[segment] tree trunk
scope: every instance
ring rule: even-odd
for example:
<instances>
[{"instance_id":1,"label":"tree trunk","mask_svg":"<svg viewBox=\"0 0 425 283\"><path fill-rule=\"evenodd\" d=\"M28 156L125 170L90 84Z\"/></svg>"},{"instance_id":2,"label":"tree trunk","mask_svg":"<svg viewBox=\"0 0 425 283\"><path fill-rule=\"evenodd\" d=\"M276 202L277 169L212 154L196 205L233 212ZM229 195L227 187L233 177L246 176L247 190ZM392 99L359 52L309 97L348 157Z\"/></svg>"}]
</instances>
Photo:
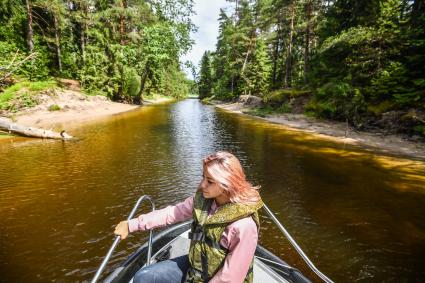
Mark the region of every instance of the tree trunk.
<instances>
[{"instance_id":1,"label":"tree trunk","mask_svg":"<svg viewBox=\"0 0 425 283\"><path fill-rule=\"evenodd\" d=\"M255 42L255 38L251 37L248 45L248 49L246 54L244 60L241 71L241 76L243 76L247 65L249 56L252 50L252 47L256 44L252 42Z\"/></svg>"},{"instance_id":2,"label":"tree trunk","mask_svg":"<svg viewBox=\"0 0 425 283\"><path fill-rule=\"evenodd\" d=\"M84 0L81 4L81 8L82 12L84 15L82 22L79 23L80 33L80 40L79 38L80 44L81 53L83 64L84 66L86 62L86 51L85 53L86 47L86 36L88 28L87 22L88 18L88 10L87 3L84 2Z\"/></svg>"},{"instance_id":3,"label":"tree trunk","mask_svg":"<svg viewBox=\"0 0 425 283\"><path fill-rule=\"evenodd\" d=\"M27 19L27 37L26 39L27 43L27 47L30 54L33 50L34 49L33 34L32 21L33 23L32 12L32 6L30 0L26 0Z\"/></svg>"},{"instance_id":4,"label":"tree trunk","mask_svg":"<svg viewBox=\"0 0 425 283\"><path fill-rule=\"evenodd\" d=\"M0 118L0 129L7 132L17 134L22 136L31 137L43 138L54 139L60 139L64 140L71 139L74 138L63 131L59 133L48 130L20 125L12 122L4 118Z\"/></svg>"},{"instance_id":5,"label":"tree trunk","mask_svg":"<svg viewBox=\"0 0 425 283\"><path fill-rule=\"evenodd\" d=\"M235 10L233 19L233 23L236 23L238 18L239 10L238 12L239 8L239 0L235 0Z\"/></svg>"},{"instance_id":6,"label":"tree trunk","mask_svg":"<svg viewBox=\"0 0 425 283\"><path fill-rule=\"evenodd\" d=\"M234 77L232 74L231 81L231 93L233 96L234 88Z\"/></svg>"},{"instance_id":7,"label":"tree trunk","mask_svg":"<svg viewBox=\"0 0 425 283\"><path fill-rule=\"evenodd\" d=\"M84 27L81 27L80 38L80 44L82 58L83 64L84 66L86 62L85 48L85 44L84 31Z\"/></svg>"},{"instance_id":8,"label":"tree trunk","mask_svg":"<svg viewBox=\"0 0 425 283\"><path fill-rule=\"evenodd\" d=\"M422 16L425 11L425 1L423 0L415 0L412 5L411 17L411 21L413 25L417 25L420 19L418 19Z\"/></svg>"},{"instance_id":9,"label":"tree trunk","mask_svg":"<svg viewBox=\"0 0 425 283\"><path fill-rule=\"evenodd\" d=\"M280 21L278 24L276 40L275 41L273 56L272 78L272 84L273 88L276 87L277 81L277 65L279 57L279 50L280 44L281 30Z\"/></svg>"},{"instance_id":10,"label":"tree trunk","mask_svg":"<svg viewBox=\"0 0 425 283\"><path fill-rule=\"evenodd\" d=\"M55 37L55 44L57 59L57 65L60 73L61 71L62 73L61 53L60 42L60 34L58 20L56 15L54 13L53 16L54 21Z\"/></svg>"},{"instance_id":11,"label":"tree trunk","mask_svg":"<svg viewBox=\"0 0 425 283\"><path fill-rule=\"evenodd\" d=\"M310 49L310 41L311 33L310 35L311 30L310 23L312 11L312 0L308 0L307 4L306 5L306 15L307 21L305 35L305 39L304 60L304 83L307 84L308 82L309 65Z\"/></svg>"},{"instance_id":12,"label":"tree trunk","mask_svg":"<svg viewBox=\"0 0 425 283\"><path fill-rule=\"evenodd\" d=\"M125 44L125 18L124 11L127 7L127 5L126 0L122 0L120 3L120 5L122 9L122 11L120 15L120 44L123 45Z\"/></svg>"},{"instance_id":13,"label":"tree trunk","mask_svg":"<svg viewBox=\"0 0 425 283\"><path fill-rule=\"evenodd\" d=\"M148 75L149 69L149 65L147 64L141 76L140 87L139 91L136 97L136 101L135 99L136 104L142 104L143 98L143 93L145 86Z\"/></svg>"},{"instance_id":14,"label":"tree trunk","mask_svg":"<svg viewBox=\"0 0 425 283\"><path fill-rule=\"evenodd\" d=\"M293 42L292 44L293 38L294 23L295 15L295 0L293 0L291 6L291 19L289 35L288 44L285 73L284 86L286 87L290 87L291 85L291 81L292 61L292 48Z\"/></svg>"}]
</instances>

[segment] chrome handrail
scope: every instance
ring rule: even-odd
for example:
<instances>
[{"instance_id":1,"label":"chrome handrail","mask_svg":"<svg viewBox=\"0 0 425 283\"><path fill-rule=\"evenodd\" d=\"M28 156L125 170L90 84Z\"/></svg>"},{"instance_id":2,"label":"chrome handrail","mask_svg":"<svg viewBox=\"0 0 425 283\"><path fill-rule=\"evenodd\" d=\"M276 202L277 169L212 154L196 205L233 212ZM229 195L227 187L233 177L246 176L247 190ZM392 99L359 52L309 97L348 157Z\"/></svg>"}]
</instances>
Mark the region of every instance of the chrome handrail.
<instances>
[{"instance_id":1,"label":"chrome handrail","mask_svg":"<svg viewBox=\"0 0 425 283\"><path fill-rule=\"evenodd\" d=\"M324 281L327 283L332 283L334 282L325 275L318 269L316 267L307 256L283 226L279 221L274 215L270 209L268 208L266 204L265 203L263 207L272 220L277 226L289 241L295 249L317 276L318 276Z\"/></svg>"},{"instance_id":2,"label":"chrome handrail","mask_svg":"<svg viewBox=\"0 0 425 283\"><path fill-rule=\"evenodd\" d=\"M110 258L113 252L120 240L120 236L117 236L114 241L108 252L97 271L91 282L92 283L94 283L99 279L100 275L106 266L106 265ZM148 200L151 204L153 212L155 210L155 206L153 202L149 196L148 195L144 195L138 199L127 219L127 221L133 218L134 215L136 211L139 206L144 200ZM145 265L149 265L151 261L152 243L153 232L154 231L150 230L149 237L149 241L147 257L147 264Z\"/></svg>"}]
</instances>

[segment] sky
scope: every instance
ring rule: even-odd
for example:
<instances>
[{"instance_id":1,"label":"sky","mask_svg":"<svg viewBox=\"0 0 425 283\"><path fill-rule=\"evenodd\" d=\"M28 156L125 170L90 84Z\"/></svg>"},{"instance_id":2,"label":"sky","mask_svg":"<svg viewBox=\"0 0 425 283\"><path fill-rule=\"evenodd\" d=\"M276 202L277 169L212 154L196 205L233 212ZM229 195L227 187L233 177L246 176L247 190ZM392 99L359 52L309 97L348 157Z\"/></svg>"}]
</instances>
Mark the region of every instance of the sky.
<instances>
[{"instance_id":1,"label":"sky","mask_svg":"<svg viewBox=\"0 0 425 283\"><path fill-rule=\"evenodd\" d=\"M192 17L192 21L198 28L197 32L191 34L191 37L195 42L190 51L186 55L181 58L181 62L190 61L196 66L199 72L199 63L203 53L207 50L214 51L218 34L218 20L220 8L225 8L230 6L225 0L194 0L195 4L194 9L197 14ZM192 78L191 70L185 70L188 78Z\"/></svg>"}]
</instances>

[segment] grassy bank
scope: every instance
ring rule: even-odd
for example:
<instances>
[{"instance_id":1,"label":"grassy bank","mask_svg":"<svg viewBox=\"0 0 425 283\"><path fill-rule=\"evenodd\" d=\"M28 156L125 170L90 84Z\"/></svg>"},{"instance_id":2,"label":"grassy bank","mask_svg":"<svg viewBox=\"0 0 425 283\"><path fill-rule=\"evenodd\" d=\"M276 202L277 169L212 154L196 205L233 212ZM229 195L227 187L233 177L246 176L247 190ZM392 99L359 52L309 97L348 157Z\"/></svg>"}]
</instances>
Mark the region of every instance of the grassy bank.
<instances>
[{"instance_id":1,"label":"grassy bank","mask_svg":"<svg viewBox=\"0 0 425 283\"><path fill-rule=\"evenodd\" d=\"M8 138L13 137L13 135L3 132L0 131L0 139Z\"/></svg>"},{"instance_id":2,"label":"grassy bank","mask_svg":"<svg viewBox=\"0 0 425 283\"><path fill-rule=\"evenodd\" d=\"M7 88L2 92L0 94L0 110L15 112L21 109L26 108L32 107L38 104L37 96L42 92L53 89L58 86L55 81L50 80L48 81L39 81L35 82L25 81L19 82Z\"/></svg>"},{"instance_id":3,"label":"grassy bank","mask_svg":"<svg viewBox=\"0 0 425 283\"><path fill-rule=\"evenodd\" d=\"M416 107L396 108L392 108L384 103L374 107L370 106L365 114L358 117L349 112L344 115L335 115L339 110L328 103L324 103L317 99L318 96L307 90L286 89L274 91L261 98L256 97L248 98L244 97L241 101L241 96L238 101L244 103L248 109L243 110L244 113L265 118L270 116L282 114L301 114L309 117L338 122L348 122L356 131L365 131L379 133L384 135L391 134L402 134L407 137L422 140L425 138L425 110L422 109L420 103ZM255 103L248 103L250 101Z\"/></svg>"}]
</instances>

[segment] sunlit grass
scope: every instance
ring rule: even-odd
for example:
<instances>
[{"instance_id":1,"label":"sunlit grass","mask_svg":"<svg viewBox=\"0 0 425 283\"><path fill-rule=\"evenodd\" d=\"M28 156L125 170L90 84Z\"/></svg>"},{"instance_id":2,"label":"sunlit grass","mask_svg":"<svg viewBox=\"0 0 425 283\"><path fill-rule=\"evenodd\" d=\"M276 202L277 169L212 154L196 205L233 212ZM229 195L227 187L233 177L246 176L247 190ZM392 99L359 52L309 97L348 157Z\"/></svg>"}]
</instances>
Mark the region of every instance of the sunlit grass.
<instances>
[{"instance_id":1,"label":"sunlit grass","mask_svg":"<svg viewBox=\"0 0 425 283\"><path fill-rule=\"evenodd\" d=\"M0 131L0 139L13 137L13 135L3 132Z\"/></svg>"},{"instance_id":2,"label":"sunlit grass","mask_svg":"<svg viewBox=\"0 0 425 283\"><path fill-rule=\"evenodd\" d=\"M34 97L38 92L55 87L57 82L53 81L40 81L36 82L24 81L15 84L4 90L0 95L0 109L13 111L23 107L31 107L37 104L36 100ZM17 103L12 103L15 101Z\"/></svg>"}]
</instances>

